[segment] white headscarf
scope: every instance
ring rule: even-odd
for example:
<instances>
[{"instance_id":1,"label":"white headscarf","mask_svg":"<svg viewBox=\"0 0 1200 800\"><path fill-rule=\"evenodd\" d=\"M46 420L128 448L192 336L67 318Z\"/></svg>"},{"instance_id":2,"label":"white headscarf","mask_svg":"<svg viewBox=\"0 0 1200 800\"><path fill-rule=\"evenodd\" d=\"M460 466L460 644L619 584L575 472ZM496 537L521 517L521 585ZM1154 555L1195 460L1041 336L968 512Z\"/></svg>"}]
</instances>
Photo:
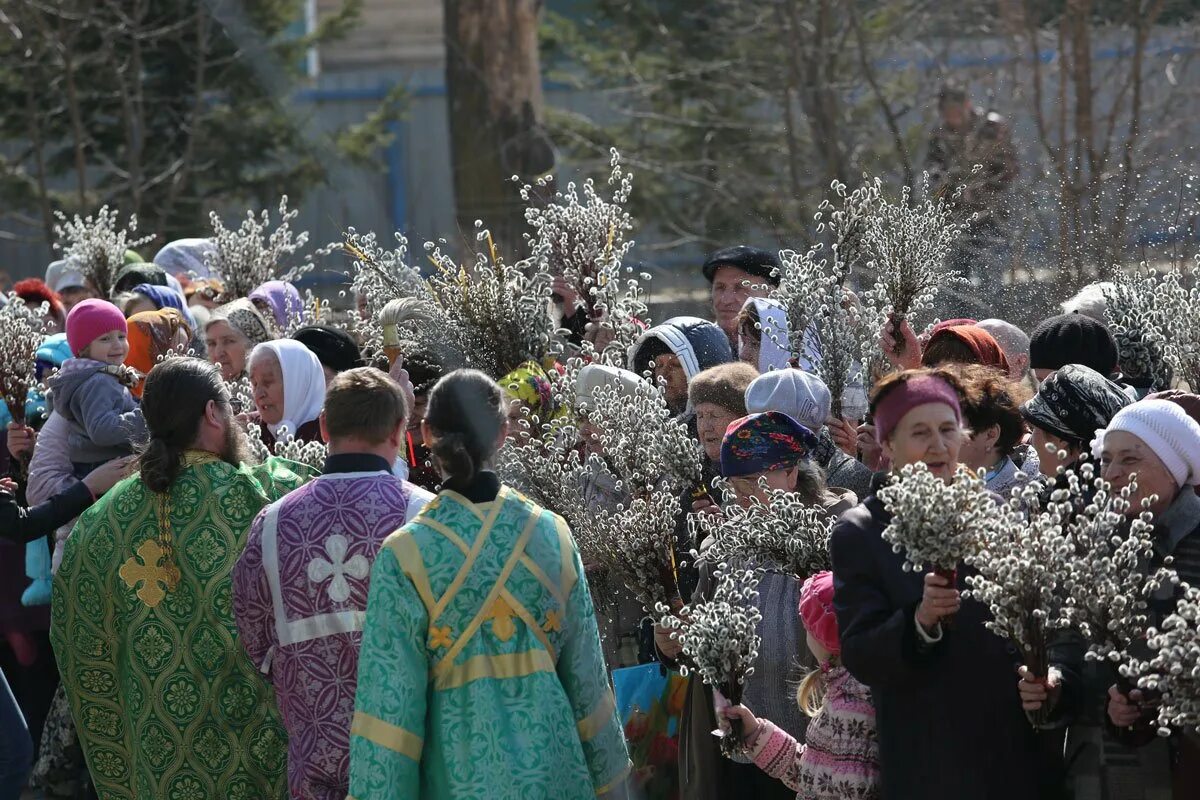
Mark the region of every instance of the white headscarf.
<instances>
[{"instance_id":1,"label":"white headscarf","mask_svg":"<svg viewBox=\"0 0 1200 800\"><path fill-rule=\"evenodd\" d=\"M790 367L790 347L787 314L781 303L776 300L767 298L748 298L743 308L753 305L758 313L761 330L761 337L759 363L756 365L762 375L772 370L786 369ZM811 325L805 335L804 347L798 365L801 370L815 374L821 358L818 338L815 326Z\"/></svg>"},{"instance_id":2,"label":"white headscarf","mask_svg":"<svg viewBox=\"0 0 1200 800\"><path fill-rule=\"evenodd\" d=\"M253 364L260 351L272 353L279 363L283 381L284 397L284 412L279 424L267 424L268 430L281 442L290 441L302 425L318 418L323 408L326 390L324 373L319 360L304 344L291 339L278 339L257 344L251 354L249 363Z\"/></svg>"}]
</instances>

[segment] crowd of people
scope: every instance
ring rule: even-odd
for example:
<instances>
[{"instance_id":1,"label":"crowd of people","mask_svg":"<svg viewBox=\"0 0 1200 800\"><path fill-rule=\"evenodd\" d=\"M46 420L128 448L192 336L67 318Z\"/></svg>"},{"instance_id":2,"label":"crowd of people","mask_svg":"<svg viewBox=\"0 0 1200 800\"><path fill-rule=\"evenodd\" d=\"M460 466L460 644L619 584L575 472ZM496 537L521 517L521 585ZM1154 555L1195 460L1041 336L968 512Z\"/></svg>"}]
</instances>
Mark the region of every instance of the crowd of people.
<instances>
[{"instance_id":1,"label":"crowd of people","mask_svg":"<svg viewBox=\"0 0 1200 800\"><path fill-rule=\"evenodd\" d=\"M31 393L26 421L7 423L0 506L0 626L8 647L0 693L0 800L17 797L30 784L49 798L399 798L639 796L610 670L655 661L667 672L689 667L678 636L636 607L592 598L596 573L563 518L504 484L496 468L501 450L528 433L527 420L553 418L552 365L534 364L500 376L446 366L435 351L409 347L400 359L366 349L344 325L295 325L305 303L293 284L273 280L238 298L209 267L207 239L173 241L147 263L132 254L104 298L71 261L57 261L7 297L43 314L48 335L36 354L47 394ZM601 449L585 410L602 387L631 395L657 385L672 416L686 425L704 468L674 527L679 586L684 600L712 598L717 578L690 518L785 491L836 522L830 544L833 568L803 579L767 572L757 586L763 646L739 704L692 675L680 714L671 795L686 798L1099 797L1103 781L1129 781L1182 799L1200 793L1200 742L1192 731L1157 738L1153 699L1119 681L1111 665L1085 662L1078 638L1064 634L1052 644L1048 676L1034 677L1011 644L985 627L990 614L956 575L912 572L882 534L891 517L875 491L906 465L922 464L948 481L960 464L978 472L997 496L1034 483L1047 495L1062 487L1065 471L1089 462L1118 490L1135 478L1155 525L1154 564L1169 563L1186 584L1200 584L1200 395L1129 385L1102 309L1070 307L1027 332L1004 320L949 319L920 337L901 319L878 332L891 363L874 381L855 380L837 403L816 370L821 344L789 326L772 293L782 266L773 252L742 245L716 251L701 269L711 288L712 318L676 317L642 331L622 368L596 363L572 373L580 450ZM318 466L271 455L290 443L323 443L328 450ZM596 509L620 507L623 487L596 481L583 494ZM1180 587L1167 585L1150 602L1155 622L1171 612ZM718 477L734 489L729 501L713 488ZM582 304L567 292L564 321Z\"/></svg>"}]
</instances>

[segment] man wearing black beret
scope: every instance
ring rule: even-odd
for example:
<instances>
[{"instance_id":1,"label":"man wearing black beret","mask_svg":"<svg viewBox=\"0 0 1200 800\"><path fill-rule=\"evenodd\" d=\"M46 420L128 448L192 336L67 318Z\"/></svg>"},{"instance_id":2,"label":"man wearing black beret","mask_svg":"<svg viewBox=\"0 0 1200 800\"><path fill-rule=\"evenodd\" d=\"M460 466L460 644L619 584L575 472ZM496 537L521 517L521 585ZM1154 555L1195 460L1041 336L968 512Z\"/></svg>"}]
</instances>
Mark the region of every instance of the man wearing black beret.
<instances>
[{"instance_id":1,"label":"man wearing black beret","mask_svg":"<svg viewBox=\"0 0 1200 800\"><path fill-rule=\"evenodd\" d=\"M745 245L738 245L715 251L703 264L702 270L711 287L711 297L715 321L729 338L736 353L737 346L738 317L748 298L767 296L772 288L778 287L780 282L780 263L776 253Z\"/></svg>"}]
</instances>

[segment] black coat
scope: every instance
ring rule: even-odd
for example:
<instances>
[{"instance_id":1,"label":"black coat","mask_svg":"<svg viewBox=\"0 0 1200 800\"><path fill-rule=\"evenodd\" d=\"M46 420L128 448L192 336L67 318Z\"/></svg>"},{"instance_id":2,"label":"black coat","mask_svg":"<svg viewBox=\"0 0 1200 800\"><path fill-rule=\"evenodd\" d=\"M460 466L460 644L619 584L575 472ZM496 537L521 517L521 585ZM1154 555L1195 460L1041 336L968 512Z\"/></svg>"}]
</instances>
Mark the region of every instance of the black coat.
<instances>
[{"instance_id":1,"label":"black coat","mask_svg":"<svg viewBox=\"0 0 1200 800\"><path fill-rule=\"evenodd\" d=\"M1016 649L983 627L989 613L980 603L965 599L951 627L943 626L942 641L927 646L916 632L915 613L923 592L923 575L902 570L903 557L880 537L890 518L880 501L873 495L843 515L833 531L831 545L835 589L834 604L839 626L843 663L856 678L870 687L876 710L884 800L909 800L917 797L979 800L1056 797L1056 790L1044 788L1061 782L1061 764L1044 756L1046 735L1033 731L1022 709L1017 691L1019 658ZM1080 651L1052 653L1050 661L1064 670L1064 689L1055 714L1064 717L1077 703L1077 667Z\"/></svg>"}]
</instances>

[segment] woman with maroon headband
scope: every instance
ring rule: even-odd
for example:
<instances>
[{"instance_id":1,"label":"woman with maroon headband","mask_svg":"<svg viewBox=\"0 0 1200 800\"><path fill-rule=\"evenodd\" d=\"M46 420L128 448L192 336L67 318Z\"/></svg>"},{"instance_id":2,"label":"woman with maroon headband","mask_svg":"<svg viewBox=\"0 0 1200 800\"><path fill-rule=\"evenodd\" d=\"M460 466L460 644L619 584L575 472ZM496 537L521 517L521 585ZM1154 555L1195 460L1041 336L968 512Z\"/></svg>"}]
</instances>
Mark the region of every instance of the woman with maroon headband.
<instances>
[{"instance_id":1,"label":"woman with maroon headband","mask_svg":"<svg viewBox=\"0 0 1200 800\"><path fill-rule=\"evenodd\" d=\"M1042 752L1043 738L1030 725L1023 711L1048 703L1053 724L1063 724L1076 703L1079 653L1051 648L1052 679L1050 689L1018 680L1018 651L984 627L989 612L978 602L964 598L944 577L903 571L903 557L880 537L891 518L874 493L844 515L834 529L831 544L835 589L834 604L841 634L842 661L853 676L870 687L877 714L883 798L939 797L984 800L1057 797L1061 794L1062 772L1061 754L1050 758ZM885 377L877 386L871 404L879 445L895 470L920 461L948 481L959 464L960 449L966 437L953 373L940 370L908 370ZM955 614L954 627L941 624L940 619Z\"/></svg>"}]
</instances>

